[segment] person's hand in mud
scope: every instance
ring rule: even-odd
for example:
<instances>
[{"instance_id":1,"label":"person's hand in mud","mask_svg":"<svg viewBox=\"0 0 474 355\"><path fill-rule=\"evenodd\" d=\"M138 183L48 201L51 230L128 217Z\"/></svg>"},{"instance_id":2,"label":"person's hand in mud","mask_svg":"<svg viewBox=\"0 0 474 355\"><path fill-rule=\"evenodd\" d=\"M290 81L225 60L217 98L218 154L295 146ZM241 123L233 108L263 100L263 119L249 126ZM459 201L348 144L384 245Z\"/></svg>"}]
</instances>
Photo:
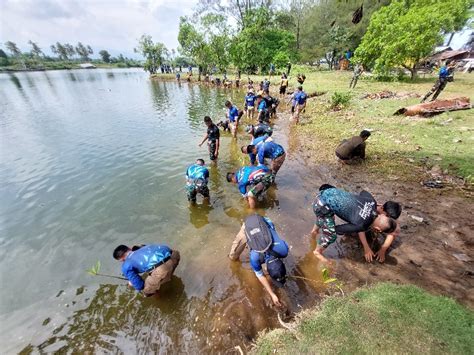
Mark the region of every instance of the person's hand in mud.
<instances>
[{"instance_id":1,"label":"person's hand in mud","mask_svg":"<svg viewBox=\"0 0 474 355\"><path fill-rule=\"evenodd\" d=\"M272 293L274 294L271 294L271 297L274 305L280 308L282 307L282 303L281 303L276 295L276 294Z\"/></svg>"},{"instance_id":2,"label":"person's hand in mud","mask_svg":"<svg viewBox=\"0 0 474 355\"><path fill-rule=\"evenodd\" d=\"M381 263L383 263L385 260L386 249L382 248L374 254L376 255L376 260L380 262Z\"/></svg>"},{"instance_id":3,"label":"person's hand in mud","mask_svg":"<svg viewBox=\"0 0 474 355\"><path fill-rule=\"evenodd\" d=\"M375 256L375 255L370 247L366 247L368 248L364 248L364 256L367 262L372 262Z\"/></svg>"}]
</instances>

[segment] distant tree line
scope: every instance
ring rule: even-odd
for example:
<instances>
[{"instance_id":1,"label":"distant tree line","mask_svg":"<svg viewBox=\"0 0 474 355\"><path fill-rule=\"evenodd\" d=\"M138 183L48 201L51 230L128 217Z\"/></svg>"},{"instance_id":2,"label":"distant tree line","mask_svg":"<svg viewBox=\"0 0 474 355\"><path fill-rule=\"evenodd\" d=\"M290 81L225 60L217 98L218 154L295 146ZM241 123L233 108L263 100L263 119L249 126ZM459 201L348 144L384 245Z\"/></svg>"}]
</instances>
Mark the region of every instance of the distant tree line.
<instances>
[{"instance_id":1,"label":"distant tree line","mask_svg":"<svg viewBox=\"0 0 474 355\"><path fill-rule=\"evenodd\" d=\"M4 43L7 53L0 48L0 67L15 66L19 69L59 68L69 68L71 64L91 61L95 63L99 63L116 64L120 67L133 67L142 66L139 61L125 57L121 54L116 57L112 57L108 51L104 49L99 51L100 60L96 60L90 59L94 52L90 45L83 44L82 42L78 42L75 46L69 43L63 43L57 42L49 47L54 56L46 55L37 43L30 40L28 43L31 48L29 52L22 52L14 42L8 41Z\"/></svg>"},{"instance_id":2,"label":"distant tree line","mask_svg":"<svg viewBox=\"0 0 474 355\"><path fill-rule=\"evenodd\" d=\"M419 62L431 53L436 45L442 44L445 35L462 28L469 17L470 0L368 0L362 1L348 0L199 0L193 16L181 18L178 36L179 47L178 52L185 58L189 58L204 73L214 70L224 71L230 66L245 73L268 72L271 64L282 71L290 61L318 65L323 62L331 69L336 68L343 58L353 63L362 63L366 69L382 73L387 73L397 69L409 70L414 78ZM160 65L170 61L169 52L162 43L154 43L151 37L143 35L136 50L147 59L146 69L154 73Z\"/></svg>"}]
</instances>

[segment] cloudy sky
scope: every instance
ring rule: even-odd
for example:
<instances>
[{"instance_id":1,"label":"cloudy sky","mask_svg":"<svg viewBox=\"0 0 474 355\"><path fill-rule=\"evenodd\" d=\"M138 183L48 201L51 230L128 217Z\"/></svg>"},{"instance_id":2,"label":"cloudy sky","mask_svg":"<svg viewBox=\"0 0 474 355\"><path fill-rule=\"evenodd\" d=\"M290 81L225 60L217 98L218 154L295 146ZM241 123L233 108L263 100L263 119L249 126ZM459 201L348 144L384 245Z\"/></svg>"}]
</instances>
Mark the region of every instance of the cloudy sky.
<instances>
[{"instance_id":1,"label":"cloudy sky","mask_svg":"<svg viewBox=\"0 0 474 355\"><path fill-rule=\"evenodd\" d=\"M80 41L91 46L96 54L100 49L107 49L113 56L121 53L126 56L139 58L133 51L139 37L145 33L151 35L155 41L163 42L169 49L178 47L177 36L180 16L191 15L197 0L48 0L0 0L0 48L4 48L3 43L9 40L14 42L23 50L29 50L28 40L36 41L44 51L49 54L49 46L57 41L75 44Z\"/></svg>"}]
</instances>

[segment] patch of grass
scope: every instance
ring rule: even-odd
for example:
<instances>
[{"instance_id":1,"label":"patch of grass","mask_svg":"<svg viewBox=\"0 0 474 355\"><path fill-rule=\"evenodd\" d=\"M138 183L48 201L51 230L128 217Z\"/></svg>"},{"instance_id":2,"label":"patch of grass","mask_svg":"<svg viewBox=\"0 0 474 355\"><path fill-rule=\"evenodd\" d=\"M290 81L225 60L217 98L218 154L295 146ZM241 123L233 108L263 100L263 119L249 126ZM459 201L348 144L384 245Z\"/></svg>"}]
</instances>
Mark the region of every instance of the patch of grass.
<instances>
[{"instance_id":1,"label":"patch of grass","mask_svg":"<svg viewBox=\"0 0 474 355\"><path fill-rule=\"evenodd\" d=\"M472 336L474 328L474 313L449 298L431 295L415 286L400 286L388 283L381 283L373 287L361 289L345 297L331 296L324 301L319 308L304 313L297 323L295 332L279 329L262 335L258 338L254 352L258 354L272 354L276 351L281 354L348 353L367 353L371 354L386 353L432 353L471 354L474 347L474 340Z\"/></svg>"}]
</instances>

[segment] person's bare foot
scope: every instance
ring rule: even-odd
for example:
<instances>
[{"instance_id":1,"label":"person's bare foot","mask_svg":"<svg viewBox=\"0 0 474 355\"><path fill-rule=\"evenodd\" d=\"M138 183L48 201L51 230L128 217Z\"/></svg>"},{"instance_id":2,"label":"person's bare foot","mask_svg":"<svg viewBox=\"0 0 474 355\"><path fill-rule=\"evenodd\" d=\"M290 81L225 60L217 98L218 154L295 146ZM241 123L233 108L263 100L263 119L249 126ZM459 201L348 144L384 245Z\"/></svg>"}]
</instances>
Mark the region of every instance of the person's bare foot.
<instances>
[{"instance_id":1,"label":"person's bare foot","mask_svg":"<svg viewBox=\"0 0 474 355\"><path fill-rule=\"evenodd\" d=\"M321 254L321 253L316 250L314 250L313 253L318 260L322 263L328 264L329 262L330 261Z\"/></svg>"}]
</instances>

